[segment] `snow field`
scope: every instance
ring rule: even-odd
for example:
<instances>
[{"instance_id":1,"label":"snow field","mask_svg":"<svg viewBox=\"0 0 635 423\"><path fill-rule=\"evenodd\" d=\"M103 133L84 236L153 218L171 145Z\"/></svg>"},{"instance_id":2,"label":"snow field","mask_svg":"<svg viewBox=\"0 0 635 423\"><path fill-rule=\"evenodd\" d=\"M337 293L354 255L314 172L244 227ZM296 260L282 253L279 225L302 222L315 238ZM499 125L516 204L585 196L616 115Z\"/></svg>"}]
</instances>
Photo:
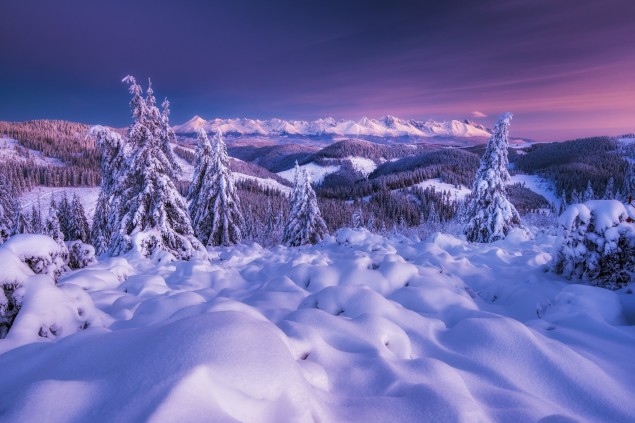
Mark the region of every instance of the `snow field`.
<instances>
[{"instance_id":1,"label":"snow field","mask_svg":"<svg viewBox=\"0 0 635 423\"><path fill-rule=\"evenodd\" d=\"M388 239L360 230L344 229L321 244L305 247L264 249L255 244L208 250L214 259L157 263L131 255L101 260L98 264L64 275L59 286L31 277L31 286L38 286L16 320L21 329L0 342L2 377L0 407L8 420L39 421L43 418L68 421L487 421L628 421L635 411L632 355L635 349L635 296L626 290L614 292L590 286L570 285L562 278L544 271L555 239L544 235L530 241L520 235L490 244L472 244L440 233L423 243L399 237ZM33 333L42 322L55 321L61 334L44 339ZM95 317L87 329L77 332L78 307ZM49 316L47 307L69 307L68 317ZM35 323L19 325L18 318Z\"/></svg>"}]
</instances>

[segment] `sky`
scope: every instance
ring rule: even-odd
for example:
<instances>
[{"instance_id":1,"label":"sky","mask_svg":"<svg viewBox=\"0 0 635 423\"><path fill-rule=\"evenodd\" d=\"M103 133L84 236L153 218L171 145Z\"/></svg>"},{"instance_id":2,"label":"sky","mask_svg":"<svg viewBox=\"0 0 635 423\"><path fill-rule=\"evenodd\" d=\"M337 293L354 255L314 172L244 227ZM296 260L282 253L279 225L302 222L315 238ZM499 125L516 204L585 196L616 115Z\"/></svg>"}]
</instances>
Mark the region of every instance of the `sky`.
<instances>
[{"instance_id":1,"label":"sky","mask_svg":"<svg viewBox=\"0 0 635 423\"><path fill-rule=\"evenodd\" d=\"M247 0L181 1L155 0L22 0L0 3L0 120L60 119L124 127L130 123L129 95L121 79L130 73L140 81L151 78L157 98L168 97L172 104L172 123L182 123L195 115L208 119L219 117L314 119L329 116L345 119L376 118L389 114L405 118L446 120L469 118L490 126L506 110L514 113L511 135L547 141L594 135L617 135L635 130L635 0L502 0L456 1Z\"/></svg>"}]
</instances>

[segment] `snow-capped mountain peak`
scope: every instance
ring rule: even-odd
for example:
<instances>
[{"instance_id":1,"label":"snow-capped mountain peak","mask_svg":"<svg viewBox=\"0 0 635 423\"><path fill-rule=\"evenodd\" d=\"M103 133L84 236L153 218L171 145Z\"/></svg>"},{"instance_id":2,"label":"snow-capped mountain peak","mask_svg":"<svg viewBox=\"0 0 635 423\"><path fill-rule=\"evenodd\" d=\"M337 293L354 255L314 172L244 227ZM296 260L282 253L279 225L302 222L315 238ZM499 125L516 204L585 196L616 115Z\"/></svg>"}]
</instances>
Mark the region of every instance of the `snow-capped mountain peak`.
<instances>
[{"instance_id":1,"label":"snow-capped mountain peak","mask_svg":"<svg viewBox=\"0 0 635 423\"><path fill-rule=\"evenodd\" d=\"M265 136L288 135L317 136L325 135L336 136L365 136L386 138L395 137L413 137L417 138L441 136L450 137L489 137L490 131L482 125L466 120L462 121L456 120L439 122L431 120L424 121L412 120L405 120L391 115L387 115L377 119L362 117L359 121L349 120L336 120L330 117L311 121L291 121L275 118L269 120L239 119L221 119L217 118L209 121L196 116L185 123L174 127L175 132L182 134L192 134L203 128L210 133L220 129L223 133L237 135L258 135Z\"/></svg>"}]
</instances>

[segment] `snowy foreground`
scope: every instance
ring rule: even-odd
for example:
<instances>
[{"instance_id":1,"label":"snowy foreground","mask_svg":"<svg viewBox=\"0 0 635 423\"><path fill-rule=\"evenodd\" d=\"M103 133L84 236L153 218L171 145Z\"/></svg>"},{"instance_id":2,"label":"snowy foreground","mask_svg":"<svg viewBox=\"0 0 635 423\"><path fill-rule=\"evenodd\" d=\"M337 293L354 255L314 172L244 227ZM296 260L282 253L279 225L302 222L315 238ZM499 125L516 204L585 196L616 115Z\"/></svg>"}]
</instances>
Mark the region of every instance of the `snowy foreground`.
<instances>
[{"instance_id":1,"label":"snowy foreground","mask_svg":"<svg viewBox=\"0 0 635 423\"><path fill-rule=\"evenodd\" d=\"M529 241L516 234L493 244L473 244L439 233L428 242L413 242L403 238L386 239L362 230L346 229L317 246L265 250L256 245L209 250L213 261L169 262L169 256L155 257L155 262L130 255L106 259L85 269L63 274L58 289L47 276L26 276L23 307L6 339L0 340L0 420L25 422L204 421L347 421L510 422L633 421L635 408L635 296L628 287L616 292L572 283L546 270L555 239L543 234ZM1 247L4 271L12 271L20 252Z\"/></svg>"}]
</instances>

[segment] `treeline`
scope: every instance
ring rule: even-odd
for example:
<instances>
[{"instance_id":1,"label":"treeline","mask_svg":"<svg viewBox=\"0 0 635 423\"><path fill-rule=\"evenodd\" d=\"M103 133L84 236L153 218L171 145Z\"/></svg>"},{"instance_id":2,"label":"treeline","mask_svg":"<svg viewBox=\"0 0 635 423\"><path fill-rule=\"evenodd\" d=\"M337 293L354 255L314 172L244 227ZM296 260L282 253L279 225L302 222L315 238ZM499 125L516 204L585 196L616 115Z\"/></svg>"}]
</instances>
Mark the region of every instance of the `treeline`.
<instances>
[{"instance_id":1,"label":"treeline","mask_svg":"<svg viewBox=\"0 0 635 423\"><path fill-rule=\"evenodd\" d=\"M557 143L545 144L537 144L527 149L527 154L515 156L514 161L517 169L527 173L535 173L554 181L558 193L565 191L568 196L567 200L571 201L571 195L574 191L583 192L587 187L589 181L594 192L601 193L605 191L610 179L613 178L616 190L621 191L624 186L624 179L628 165L620 153L620 144L611 137L593 137Z\"/></svg>"},{"instance_id":2,"label":"treeline","mask_svg":"<svg viewBox=\"0 0 635 423\"><path fill-rule=\"evenodd\" d=\"M38 186L64 187L95 186L99 185L101 177L100 172L96 169L73 166L64 166L42 165L37 164L32 160L23 161L10 160L12 161L0 162L0 172L12 185L19 194Z\"/></svg>"}]
</instances>

